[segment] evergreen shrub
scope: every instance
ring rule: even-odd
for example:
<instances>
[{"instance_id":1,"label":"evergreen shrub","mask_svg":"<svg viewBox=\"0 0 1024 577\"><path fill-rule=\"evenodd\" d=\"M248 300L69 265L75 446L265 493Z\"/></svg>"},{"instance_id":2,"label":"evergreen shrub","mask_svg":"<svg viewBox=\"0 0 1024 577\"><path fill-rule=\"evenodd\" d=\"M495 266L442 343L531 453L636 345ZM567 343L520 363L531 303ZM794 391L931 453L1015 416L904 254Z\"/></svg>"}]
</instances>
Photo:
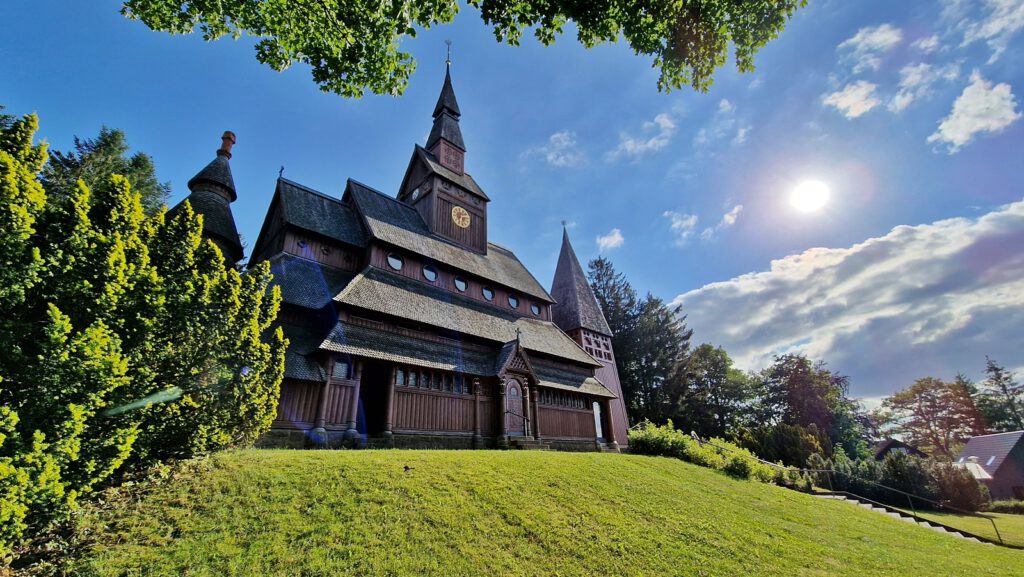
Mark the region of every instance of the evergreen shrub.
<instances>
[{"instance_id":1,"label":"evergreen shrub","mask_svg":"<svg viewBox=\"0 0 1024 577\"><path fill-rule=\"evenodd\" d=\"M736 478L754 480L766 483L774 482L776 478L775 468L760 462L753 453L734 444L719 438L714 438L706 442L699 442L688 434L675 428L670 419L665 426L659 426L646 421L640 428L629 431L629 444L631 453L650 455L673 457L698 465L721 471Z\"/></svg>"}]
</instances>

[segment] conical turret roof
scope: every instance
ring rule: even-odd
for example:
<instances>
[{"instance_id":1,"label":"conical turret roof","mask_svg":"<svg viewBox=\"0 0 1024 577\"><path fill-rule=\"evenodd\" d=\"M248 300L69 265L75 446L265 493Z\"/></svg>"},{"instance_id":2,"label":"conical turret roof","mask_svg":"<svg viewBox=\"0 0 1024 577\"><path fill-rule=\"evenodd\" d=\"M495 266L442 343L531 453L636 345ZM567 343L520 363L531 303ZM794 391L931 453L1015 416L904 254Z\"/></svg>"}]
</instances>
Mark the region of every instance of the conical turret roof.
<instances>
[{"instance_id":1,"label":"conical turret roof","mask_svg":"<svg viewBox=\"0 0 1024 577\"><path fill-rule=\"evenodd\" d=\"M567 231L563 230L563 241L550 294L558 301L552 308L553 321L563 330L567 332L581 328L611 337L612 333L569 240Z\"/></svg>"}]
</instances>

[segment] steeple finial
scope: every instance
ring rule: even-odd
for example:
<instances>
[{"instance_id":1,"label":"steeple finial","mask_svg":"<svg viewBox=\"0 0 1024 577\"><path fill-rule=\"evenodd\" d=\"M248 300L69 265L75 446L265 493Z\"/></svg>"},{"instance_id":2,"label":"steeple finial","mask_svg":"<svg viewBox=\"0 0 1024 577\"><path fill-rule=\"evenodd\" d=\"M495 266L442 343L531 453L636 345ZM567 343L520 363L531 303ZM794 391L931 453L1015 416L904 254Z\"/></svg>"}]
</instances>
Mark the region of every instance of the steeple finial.
<instances>
[{"instance_id":1,"label":"steeple finial","mask_svg":"<svg viewBox=\"0 0 1024 577\"><path fill-rule=\"evenodd\" d=\"M446 67L450 69L451 62L451 51L452 41L446 38L445 43L447 46Z\"/></svg>"}]
</instances>

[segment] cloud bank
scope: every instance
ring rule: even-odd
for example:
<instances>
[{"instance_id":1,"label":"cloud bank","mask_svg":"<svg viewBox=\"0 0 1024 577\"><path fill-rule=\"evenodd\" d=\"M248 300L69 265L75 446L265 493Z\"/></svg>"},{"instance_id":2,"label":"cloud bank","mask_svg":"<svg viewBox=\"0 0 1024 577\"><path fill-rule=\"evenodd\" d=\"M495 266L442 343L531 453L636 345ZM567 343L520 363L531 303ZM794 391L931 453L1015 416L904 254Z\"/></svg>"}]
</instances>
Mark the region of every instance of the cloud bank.
<instances>
[{"instance_id":1,"label":"cloud bank","mask_svg":"<svg viewBox=\"0 0 1024 577\"><path fill-rule=\"evenodd\" d=\"M767 365L776 353L802 352L851 377L853 394L868 397L885 395L909 385L917 378L930 375L947 378L959 371L979 375L986 354L1017 370L1024 368L1024 350L1020 345L1024 320L1024 200L1002 207L977 218L955 218L922 225L896 227L887 234L847 248L815 248L771 262L770 269L707 285L678 296L673 304L681 304L698 341L723 345L742 368L758 369Z\"/></svg>"}]
</instances>

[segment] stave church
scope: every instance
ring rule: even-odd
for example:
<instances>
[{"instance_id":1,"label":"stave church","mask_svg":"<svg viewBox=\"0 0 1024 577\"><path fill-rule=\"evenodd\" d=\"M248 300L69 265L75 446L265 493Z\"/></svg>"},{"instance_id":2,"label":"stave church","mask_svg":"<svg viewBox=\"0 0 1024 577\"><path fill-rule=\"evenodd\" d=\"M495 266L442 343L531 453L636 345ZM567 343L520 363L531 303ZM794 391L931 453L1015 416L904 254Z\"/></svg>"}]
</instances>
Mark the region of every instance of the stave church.
<instances>
[{"instance_id":1,"label":"stave church","mask_svg":"<svg viewBox=\"0 0 1024 577\"><path fill-rule=\"evenodd\" d=\"M433 114L433 125L425 146L414 145L405 175L395 196L350 179L339 198L280 177L248 263L269 261L283 300L278 321L289 341L278 412L271 429L258 443L264 447L330 447L551 448L563 450L616 451L625 445L628 424L607 323L565 232L550 291L541 285L510 249L487 241L490 197L465 168L467 150L460 128L460 111L448 69ZM229 162L235 135L227 132L215 159L188 182L188 203L203 216L204 235L217 244L230 262L241 262L244 257L230 206L238 199Z\"/></svg>"}]
</instances>

